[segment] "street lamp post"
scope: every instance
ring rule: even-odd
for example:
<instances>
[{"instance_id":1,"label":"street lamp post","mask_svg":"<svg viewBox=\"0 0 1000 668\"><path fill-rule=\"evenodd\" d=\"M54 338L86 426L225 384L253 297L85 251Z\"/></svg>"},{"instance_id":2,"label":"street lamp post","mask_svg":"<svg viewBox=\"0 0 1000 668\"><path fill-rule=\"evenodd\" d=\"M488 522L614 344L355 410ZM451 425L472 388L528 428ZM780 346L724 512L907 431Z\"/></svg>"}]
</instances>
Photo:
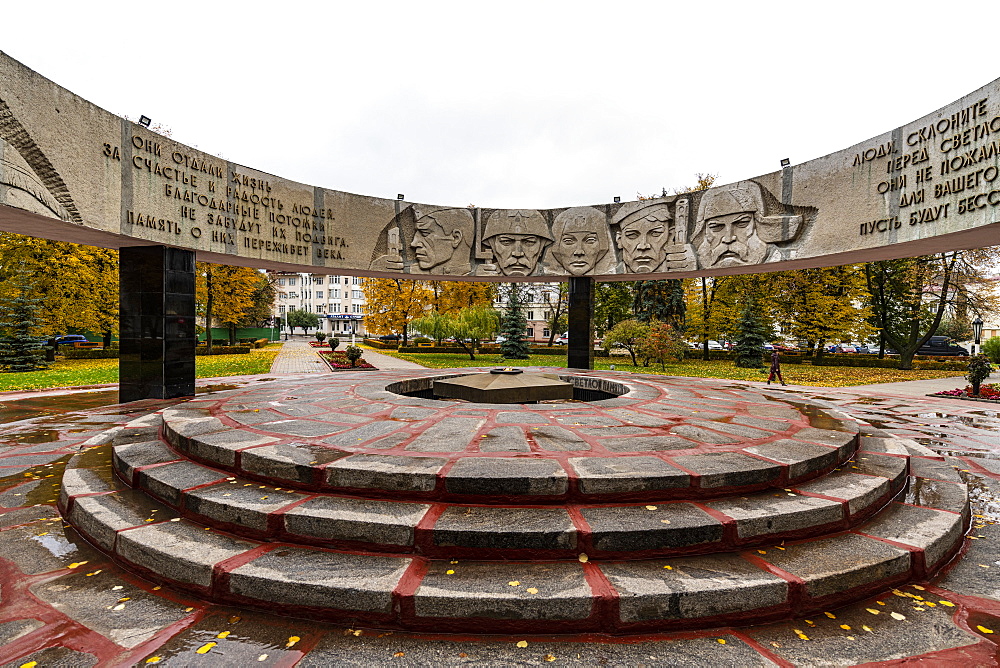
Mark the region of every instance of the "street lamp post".
<instances>
[{"instance_id":1,"label":"street lamp post","mask_svg":"<svg viewBox=\"0 0 1000 668\"><path fill-rule=\"evenodd\" d=\"M974 335L974 348L973 353L981 352L981 348L980 344L982 331L984 323L980 316L977 315L976 319L972 323Z\"/></svg>"}]
</instances>

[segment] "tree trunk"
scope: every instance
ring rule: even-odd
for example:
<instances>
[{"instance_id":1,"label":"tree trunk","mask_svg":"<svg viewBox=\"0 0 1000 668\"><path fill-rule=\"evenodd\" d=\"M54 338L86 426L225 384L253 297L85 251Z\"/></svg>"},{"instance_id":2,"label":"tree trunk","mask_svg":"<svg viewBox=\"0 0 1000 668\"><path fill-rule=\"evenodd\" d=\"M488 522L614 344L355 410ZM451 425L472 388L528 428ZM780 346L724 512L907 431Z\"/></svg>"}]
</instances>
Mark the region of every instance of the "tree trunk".
<instances>
[{"instance_id":1,"label":"tree trunk","mask_svg":"<svg viewBox=\"0 0 1000 668\"><path fill-rule=\"evenodd\" d=\"M638 366L636 355L635 351L634 351L633 347L626 347L631 357L633 366Z\"/></svg>"},{"instance_id":2,"label":"tree trunk","mask_svg":"<svg viewBox=\"0 0 1000 668\"><path fill-rule=\"evenodd\" d=\"M229 329L229 346L236 346L236 324L230 324Z\"/></svg>"},{"instance_id":3,"label":"tree trunk","mask_svg":"<svg viewBox=\"0 0 1000 668\"><path fill-rule=\"evenodd\" d=\"M103 347L106 349L110 348L112 343L112 334L109 330L103 333Z\"/></svg>"},{"instance_id":4,"label":"tree trunk","mask_svg":"<svg viewBox=\"0 0 1000 668\"><path fill-rule=\"evenodd\" d=\"M208 354L211 355L213 347L212 334L212 315L214 303L212 273L210 265L206 272L206 341Z\"/></svg>"},{"instance_id":5,"label":"tree trunk","mask_svg":"<svg viewBox=\"0 0 1000 668\"><path fill-rule=\"evenodd\" d=\"M886 339L884 329L879 331L879 350L878 359L884 359L885 357Z\"/></svg>"},{"instance_id":6,"label":"tree trunk","mask_svg":"<svg viewBox=\"0 0 1000 668\"><path fill-rule=\"evenodd\" d=\"M707 277L701 277L703 308L702 314L703 336L702 346L703 350L703 361L710 361L709 340L709 327L708 327L710 311L710 304L707 292Z\"/></svg>"}]
</instances>

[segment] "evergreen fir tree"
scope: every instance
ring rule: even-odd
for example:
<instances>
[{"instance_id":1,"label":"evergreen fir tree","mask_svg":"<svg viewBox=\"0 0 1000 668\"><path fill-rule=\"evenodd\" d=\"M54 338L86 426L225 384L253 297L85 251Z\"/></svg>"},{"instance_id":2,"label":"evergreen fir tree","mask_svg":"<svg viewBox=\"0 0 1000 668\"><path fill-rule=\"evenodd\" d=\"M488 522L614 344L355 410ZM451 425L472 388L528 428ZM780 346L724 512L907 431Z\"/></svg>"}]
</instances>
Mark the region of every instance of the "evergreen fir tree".
<instances>
[{"instance_id":1,"label":"evergreen fir tree","mask_svg":"<svg viewBox=\"0 0 1000 668\"><path fill-rule=\"evenodd\" d=\"M501 345L502 356L507 359L530 359L530 346L524 339L527 324L521 302L521 288L516 284L511 284L509 291L508 302L503 314L500 333L503 338Z\"/></svg>"},{"instance_id":2,"label":"evergreen fir tree","mask_svg":"<svg viewBox=\"0 0 1000 668\"><path fill-rule=\"evenodd\" d=\"M633 311L640 322L648 323L654 321L666 323L678 331L683 331L685 327L686 303L682 281L678 279L666 279L662 280L636 281L633 303Z\"/></svg>"},{"instance_id":3,"label":"evergreen fir tree","mask_svg":"<svg viewBox=\"0 0 1000 668\"><path fill-rule=\"evenodd\" d=\"M47 368L50 364L45 358L44 348L45 338L30 335L31 330L37 326L38 320L37 314L41 306L42 299L28 297L23 293L7 301L0 312L0 326L8 331L9 335L0 339L0 368L10 372L28 372Z\"/></svg>"},{"instance_id":4,"label":"evergreen fir tree","mask_svg":"<svg viewBox=\"0 0 1000 668\"><path fill-rule=\"evenodd\" d=\"M738 322L735 346L735 366L743 368L761 368L763 364L763 346L770 337L768 329L761 320L752 300L744 309Z\"/></svg>"}]
</instances>

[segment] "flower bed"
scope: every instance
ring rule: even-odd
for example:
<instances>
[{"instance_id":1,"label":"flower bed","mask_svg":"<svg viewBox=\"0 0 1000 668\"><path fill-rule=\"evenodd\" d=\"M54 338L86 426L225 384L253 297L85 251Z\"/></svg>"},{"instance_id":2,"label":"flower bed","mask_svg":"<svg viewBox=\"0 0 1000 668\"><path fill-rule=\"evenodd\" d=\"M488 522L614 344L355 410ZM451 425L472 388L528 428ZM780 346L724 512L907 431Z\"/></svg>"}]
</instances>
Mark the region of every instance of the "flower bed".
<instances>
[{"instance_id":1,"label":"flower bed","mask_svg":"<svg viewBox=\"0 0 1000 668\"><path fill-rule=\"evenodd\" d=\"M310 340L309 345L314 348L329 348L329 344L322 342L315 341L311 341Z\"/></svg>"},{"instance_id":2,"label":"flower bed","mask_svg":"<svg viewBox=\"0 0 1000 668\"><path fill-rule=\"evenodd\" d=\"M320 357L325 360L329 367L334 371L378 370L374 366L362 359L357 360L356 366L351 367L351 362L347 357L345 352L337 351L324 351L319 353Z\"/></svg>"},{"instance_id":3,"label":"flower bed","mask_svg":"<svg viewBox=\"0 0 1000 668\"><path fill-rule=\"evenodd\" d=\"M971 385L967 385L964 389L957 388L953 390L943 391L935 393L928 396L936 396L987 401L1000 401L1000 384L991 383L980 385L980 395L973 395Z\"/></svg>"}]
</instances>

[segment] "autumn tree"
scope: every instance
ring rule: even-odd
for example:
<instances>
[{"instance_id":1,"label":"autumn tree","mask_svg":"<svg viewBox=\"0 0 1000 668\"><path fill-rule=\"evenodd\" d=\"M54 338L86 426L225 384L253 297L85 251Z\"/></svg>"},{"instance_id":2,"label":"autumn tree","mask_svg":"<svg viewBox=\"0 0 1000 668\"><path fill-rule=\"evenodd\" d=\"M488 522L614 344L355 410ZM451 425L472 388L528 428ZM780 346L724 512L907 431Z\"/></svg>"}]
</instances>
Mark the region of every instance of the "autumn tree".
<instances>
[{"instance_id":1,"label":"autumn tree","mask_svg":"<svg viewBox=\"0 0 1000 668\"><path fill-rule=\"evenodd\" d=\"M872 331L867 319L869 314L867 304L868 291L863 265L845 265L841 266L769 273L771 289L765 298L771 301L775 318L782 323L783 334L808 342L808 348L816 350L816 356L821 356L826 341L866 340Z\"/></svg>"},{"instance_id":2,"label":"autumn tree","mask_svg":"<svg viewBox=\"0 0 1000 668\"><path fill-rule=\"evenodd\" d=\"M253 268L198 262L196 266L196 305L205 317L207 333L206 337L209 351L213 345L211 330L216 321L229 329L229 345L236 345L236 329L244 322L255 307L255 294L260 286L262 273Z\"/></svg>"},{"instance_id":3,"label":"autumn tree","mask_svg":"<svg viewBox=\"0 0 1000 668\"><path fill-rule=\"evenodd\" d=\"M605 336L605 347L621 346L626 349L630 354L633 366L638 366L637 357L642 340L649 334L649 324L640 322L634 319L619 321Z\"/></svg>"},{"instance_id":4,"label":"autumn tree","mask_svg":"<svg viewBox=\"0 0 1000 668\"><path fill-rule=\"evenodd\" d=\"M491 306L496 296L496 285L492 283L465 281L429 281L428 286L431 292L430 304L437 313L456 313L465 308L480 306Z\"/></svg>"},{"instance_id":5,"label":"autumn tree","mask_svg":"<svg viewBox=\"0 0 1000 668\"><path fill-rule=\"evenodd\" d=\"M375 335L396 334L400 336L405 344L408 340L408 326L412 320L424 314L425 309L430 307L433 296L433 292L426 281L389 278L366 278L361 285L366 299L367 314L365 318L366 330Z\"/></svg>"},{"instance_id":6,"label":"autumn tree","mask_svg":"<svg viewBox=\"0 0 1000 668\"><path fill-rule=\"evenodd\" d=\"M14 297L19 291L17 276L21 272L31 276L33 298L40 299L36 334L52 336L70 332L90 332L103 335L106 346L110 346L112 335L118 332L118 252L113 250L30 237L0 232L0 299Z\"/></svg>"},{"instance_id":7,"label":"autumn tree","mask_svg":"<svg viewBox=\"0 0 1000 668\"><path fill-rule=\"evenodd\" d=\"M913 356L937 331L946 313L954 310L957 304L976 313L986 313L995 308L996 297L984 276L984 268L994 266L1000 257L997 247L965 251L950 251L928 256L871 262L865 265L865 273L870 300L871 322L879 330L881 339L898 352L900 357L899 369L911 369Z\"/></svg>"},{"instance_id":8,"label":"autumn tree","mask_svg":"<svg viewBox=\"0 0 1000 668\"><path fill-rule=\"evenodd\" d=\"M648 326L648 330L644 337L639 341L639 352L646 359L661 363L661 370L665 371L666 360L683 361L687 347L678 331L668 323L653 321Z\"/></svg>"}]
</instances>

